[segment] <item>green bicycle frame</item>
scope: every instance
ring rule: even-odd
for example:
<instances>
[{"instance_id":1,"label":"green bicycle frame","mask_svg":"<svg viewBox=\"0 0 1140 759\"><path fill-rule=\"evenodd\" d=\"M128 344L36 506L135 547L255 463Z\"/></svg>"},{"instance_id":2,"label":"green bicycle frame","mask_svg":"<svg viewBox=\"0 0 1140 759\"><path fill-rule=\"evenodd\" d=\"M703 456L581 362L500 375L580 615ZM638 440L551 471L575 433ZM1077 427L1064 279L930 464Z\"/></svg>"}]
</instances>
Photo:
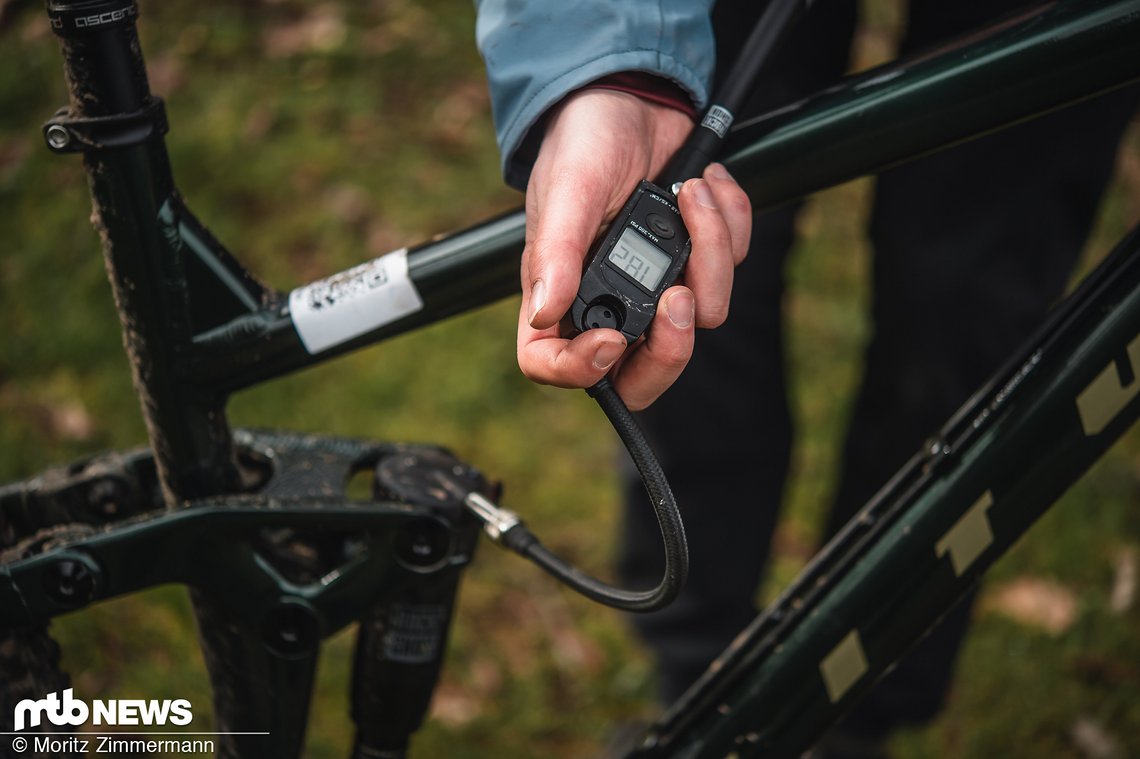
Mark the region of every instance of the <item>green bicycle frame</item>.
<instances>
[{"instance_id":1,"label":"green bicycle frame","mask_svg":"<svg viewBox=\"0 0 1140 759\"><path fill-rule=\"evenodd\" d=\"M1133 232L1004 371L948 424L937 441L914 458L646 736L632 755L657 757L794 756L803 751L928 629L1005 549L1140 416L1140 232ZM184 507L207 518L198 503L242 493L243 471L225 415L226 398L236 391L516 293L525 219L519 211L399 254L419 303L388 320L312 348L298 332L295 295L270 290L243 269L179 199L165 147L162 102L150 94L134 23L134 0L49 0L49 15L61 42L72 103L44 127L48 145L58 152L83 152L105 257L164 500L172 519ZM724 161L761 210L1140 80L1140 0L1063 0L1051 2L917 59L896 62L850 79L820 94L736 126ZM219 754L234 757L299 757L311 670L263 651L255 624L238 616L241 587L193 594L215 693L218 729L269 732L269 737L223 739ZM21 599L21 564L0 567L0 611L18 610L31 624L63 612L44 607L33 614ZM305 286L330 288L363 281L379 264L369 264ZM260 704L265 680L306 688L271 705ZM110 584L90 600L133 589ZM153 534L136 526L135 544ZM235 511L232 521L256 519Z\"/></svg>"}]
</instances>

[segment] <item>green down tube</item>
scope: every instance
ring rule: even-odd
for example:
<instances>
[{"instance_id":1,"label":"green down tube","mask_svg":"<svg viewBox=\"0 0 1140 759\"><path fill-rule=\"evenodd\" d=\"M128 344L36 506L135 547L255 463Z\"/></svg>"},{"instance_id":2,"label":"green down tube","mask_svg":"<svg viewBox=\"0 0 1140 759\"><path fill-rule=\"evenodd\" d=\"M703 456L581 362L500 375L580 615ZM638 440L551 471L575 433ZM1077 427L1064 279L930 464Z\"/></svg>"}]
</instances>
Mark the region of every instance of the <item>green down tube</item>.
<instances>
[{"instance_id":1,"label":"green down tube","mask_svg":"<svg viewBox=\"0 0 1140 759\"><path fill-rule=\"evenodd\" d=\"M1139 226L1060 308L1019 356L951 420L938 436L904 468L816 558L777 602L761 614L647 736L631 757L797 757L966 593L980 577L1140 416L1140 231Z\"/></svg>"}]
</instances>

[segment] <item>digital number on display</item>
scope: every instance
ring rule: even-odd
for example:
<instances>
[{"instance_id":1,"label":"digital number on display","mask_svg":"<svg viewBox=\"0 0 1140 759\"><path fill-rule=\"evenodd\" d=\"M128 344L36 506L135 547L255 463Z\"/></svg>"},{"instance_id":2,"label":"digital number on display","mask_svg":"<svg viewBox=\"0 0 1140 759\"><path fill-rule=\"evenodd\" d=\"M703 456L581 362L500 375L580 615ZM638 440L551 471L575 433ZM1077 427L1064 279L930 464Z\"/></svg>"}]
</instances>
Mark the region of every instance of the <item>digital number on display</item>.
<instances>
[{"instance_id":1,"label":"digital number on display","mask_svg":"<svg viewBox=\"0 0 1140 759\"><path fill-rule=\"evenodd\" d=\"M617 268L651 292L657 287L665 273L671 260L669 256L631 228L627 228L622 234L607 258Z\"/></svg>"}]
</instances>

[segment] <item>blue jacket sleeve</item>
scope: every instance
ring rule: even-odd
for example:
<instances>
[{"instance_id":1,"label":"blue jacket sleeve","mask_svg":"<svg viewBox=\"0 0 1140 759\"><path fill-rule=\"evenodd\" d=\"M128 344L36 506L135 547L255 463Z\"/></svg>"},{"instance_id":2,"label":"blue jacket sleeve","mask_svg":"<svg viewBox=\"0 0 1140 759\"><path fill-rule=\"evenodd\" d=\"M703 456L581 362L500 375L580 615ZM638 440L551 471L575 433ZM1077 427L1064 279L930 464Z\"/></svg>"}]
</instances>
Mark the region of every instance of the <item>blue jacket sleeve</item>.
<instances>
[{"instance_id":1,"label":"blue jacket sleeve","mask_svg":"<svg viewBox=\"0 0 1140 759\"><path fill-rule=\"evenodd\" d=\"M606 75L623 71L643 71L669 78L689 93L698 109L706 105L714 63L714 43L710 18L711 0L477 0L476 40L486 65L498 141L506 183L520 189L526 186L540 135L531 134L545 112L568 93Z\"/></svg>"}]
</instances>

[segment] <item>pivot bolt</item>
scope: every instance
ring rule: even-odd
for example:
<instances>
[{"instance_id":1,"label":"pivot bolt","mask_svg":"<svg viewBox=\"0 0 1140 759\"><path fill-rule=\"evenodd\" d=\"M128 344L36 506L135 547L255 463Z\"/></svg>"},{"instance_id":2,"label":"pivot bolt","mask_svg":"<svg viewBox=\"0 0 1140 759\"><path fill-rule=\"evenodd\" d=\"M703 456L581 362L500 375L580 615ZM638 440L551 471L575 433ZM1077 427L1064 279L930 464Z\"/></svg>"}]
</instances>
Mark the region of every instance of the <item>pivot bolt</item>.
<instances>
[{"instance_id":1,"label":"pivot bolt","mask_svg":"<svg viewBox=\"0 0 1140 759\"><path fill-rule=\"evenodd\" d=\"M319 644L321 637L320 624L314 613L306 604L286 601L273 608L266 616L262 625L262 634L267 647L282 658L299 658L310 654Z\"/></svg>"},{"instance_id":2,"label":"pivot bolt","mask_svg":"<svg viewBox=\"0 0 1140 759\"><path fill-rule=\"evenodd\" d=\"M86 563L75 559L64 559L55 563L45 575L44 591L56 602L69 608L78 608L94 601L96 588L96 575Z\"/></svg>"},{"instance_id":3,"label":"pivot bolt","mask_svg":"<svg viewBox=\"0 0 1140 759\"><path fill-rule=\"evenodd\" d=\"M112 477L94 482L87 493L88 505L92 513L104 517L112 517L119 511L119 503L122 499L124 489L121 483Z\"/></svg>"},{"instance_id":4,"label":"pivot bolt","mask_svg":"<svg viewBox=\"0 0 1140 759\"><path fill-rule=\"evenodd\" d=\"M45 136L48 146L55 150L62 150L68 147L71 141L71 137L70 133L64 126L57 124L53 124L48 126L45 132Z\"/></svg>"},{"instance_id":5,"label":"pivot bolt","mask_svg":"<svg viewBox=\"0 0 1140 759\"><path fill-rule=\"evenodd\" d=\"M451 552L451 536L447 526L436 520L424 518L415 520L406 526L395 538L395 553L397 560L407 568L419 572L431 572L441 567Z\"/></svg>"}]
</instances>

